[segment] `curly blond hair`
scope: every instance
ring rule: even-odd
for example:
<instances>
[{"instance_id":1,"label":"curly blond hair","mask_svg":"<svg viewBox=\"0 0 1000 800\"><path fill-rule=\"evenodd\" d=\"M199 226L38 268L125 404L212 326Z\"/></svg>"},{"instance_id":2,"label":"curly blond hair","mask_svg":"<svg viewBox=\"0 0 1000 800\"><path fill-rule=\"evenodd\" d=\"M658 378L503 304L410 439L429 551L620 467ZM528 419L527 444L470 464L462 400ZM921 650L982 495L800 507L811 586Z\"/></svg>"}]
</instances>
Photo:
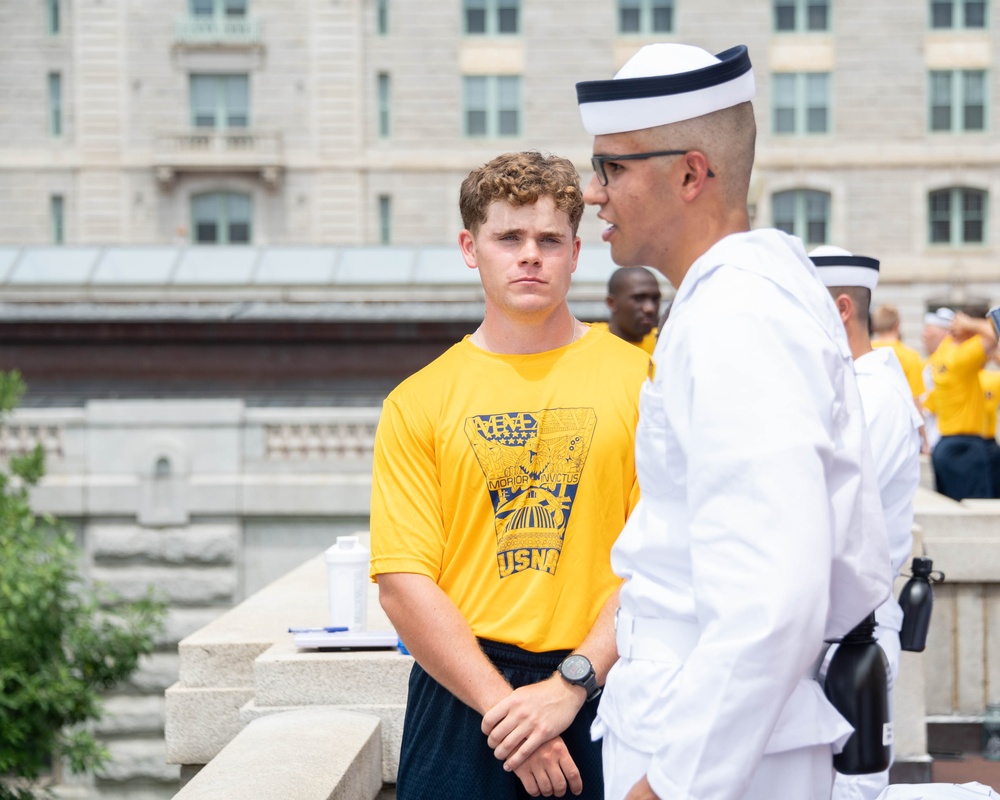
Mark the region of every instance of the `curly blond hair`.
<instances>
[{"instance_id":1,"label":"curly blond hair","mask_svg":"<svg viewBox=\"0 0 1000 800\"><path fill-rule=\"evenodd\" d=\"M552 196L557 208L567 213L574 236L577 231L584 207L578 172L569 160L553 155L545 155L535 151L502 154L471 172L462 183L460 194L460 208L464 227L474 234L486 220L487 209L492 202L502 200L515 206L530 205L545 196Z\"/></svg>"}]
</instances>

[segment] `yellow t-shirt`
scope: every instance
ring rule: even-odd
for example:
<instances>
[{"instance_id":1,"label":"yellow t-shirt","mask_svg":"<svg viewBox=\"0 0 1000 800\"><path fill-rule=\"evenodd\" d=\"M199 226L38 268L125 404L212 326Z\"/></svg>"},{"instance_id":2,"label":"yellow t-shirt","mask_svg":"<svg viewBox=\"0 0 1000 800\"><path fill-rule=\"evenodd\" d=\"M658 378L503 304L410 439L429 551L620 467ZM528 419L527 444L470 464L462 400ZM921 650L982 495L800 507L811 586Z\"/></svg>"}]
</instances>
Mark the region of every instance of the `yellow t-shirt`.
<instances>
[{"instance_id":1,"label":"yellow t-shirt","mask_svg":"<svg viewBox=\"0 0 1000 800\"><path fill-rule=\"evenodd\" d=\"M987 357L981 336L976 335L959 344L950 336L946 337L929 359L933 384L933 388L927 400L926 407L936 415L941 436L964 435L982 436L986 426L982 387L979 381L979 373L985 365Z\"/></svg>"},{"instance_id":2,"label":"yellow t-shirt","mask_svg":"<svg viewBox=\"0 0 1000 800\"><path fill-rule=\"evenodd\" d=\"M896 355L902 367L914 399L919 400L926 390L924 385L923 376L924 361L918 351L903 344L898 340L872 340L873 347L891 347Z\"/></svg>"},{"instance_id":3,"label":"yellow t-shirt","mask_svg":"<svg viewBox=\"0 0 1000 800\"><path fill-rule=\"evenodd\" d=\"M592 330L571 345L541 354L518 356L489 354L465 339L396 388L385 401L376 435L371 510L372 574L407 572L427 575L439 585L460 610L475 635L537 652L578 647L619 580L610 568L610 550L639 496L634 464L634 433L638 415L638 394L650 362L646 355L605 331Z\"/></svg>"},{"instance_id":4,"label":"yellow t-shirt","mask_svg":"<svg viewBox=\"0 0 1000 800\"><path fill-rule=\"evenodd\" d=\"M658 334L658 329L655 328L639 342L628 342L628 343L640 348L652 356L657 340ZM589 323L591 327L605 330L609 330L609 324L606 322L594 322Z\"/></svg>"},{"instance_id":5,"label":"yellow t-shirt","mask_svg":"<svg viewBox=\"0 0 1000 800\"><path fill-rule=\"evenodd\" d=\"M987 371L983 370L979 375L980 384L983 390L984 408L986 419L986 426L984 430L984 438L996 439L997 422L1000 409L1000 371L993 370Z\"/></svg>"}]
</instances>

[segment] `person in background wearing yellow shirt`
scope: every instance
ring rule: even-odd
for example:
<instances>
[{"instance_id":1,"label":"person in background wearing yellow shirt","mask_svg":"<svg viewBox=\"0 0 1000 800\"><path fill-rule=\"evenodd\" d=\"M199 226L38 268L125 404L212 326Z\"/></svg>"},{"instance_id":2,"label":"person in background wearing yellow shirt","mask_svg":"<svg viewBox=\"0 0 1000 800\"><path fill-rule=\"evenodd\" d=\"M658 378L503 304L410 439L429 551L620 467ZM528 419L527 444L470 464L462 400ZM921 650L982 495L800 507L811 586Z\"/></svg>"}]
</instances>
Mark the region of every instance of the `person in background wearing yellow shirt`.
<instances>
[{"instance_id":1,"label":"person in background wearing yellow shirt","mask_svg":"<svg viewBox=\"0 0 1000 800\"><path fill-rule=\"evenodd\" d=\"M1000 445L997 441L996 436L998 417L1000 410L1000 370L985 370L980 373L980 381L983 391L984 404L986 417L986 427L984 431L984 436L991 456L990 460L992 471L994 497L1000 498ZM992 355L992 360L1000 366L1000 348L996 348Z\"/></svg>"},{"instance_id":2,"label":"person in background wearing yellow shirt","mask_svg":"<svg viewBox=\"0 0 1000 800\"><path fill-rule=\"evenodd\" d=\"M929 366L934 386L926 401L927 406L936 416L941 438L934 447L932 458L937 492L957 500L968 498L990 498L994 496L990 453L983 435L986 428L986 418L980 374L997 342L996 334L988 320L974 318L958 311L951 322L950 332L930 355Z\"/></svg>"},{"instance_id":3,"label":"person in background wearing yellow shirt","mask_svg":"<svg viewBox=\"0 0 1000 800\"><path fill-rule=\"evenodd\" d=\"M661 294L657 279L650 271L642 267L627 267L616 269L609 281L606 302L610 311L609 321L605 323L593 323L591 327L606 328L615 335L641 348L651 355L656 344L659 309Z\"/></svg>"},{"instance_id":4,"label":"person in background wearing yellow shirt","mask_svg":"<svg viewBox=\"0 0 1000 800\"><path fill-rule=\"evenodd\" d=\"M874 309L871 316L871 324L872 332L871 343L873 347L891 347L899 360L914 398L918 402L925 390L922 376L924 360L918 351L902 343L900 331L900 316L896 307L888 304L881 304Z\"/></svg>"}]
</instances>

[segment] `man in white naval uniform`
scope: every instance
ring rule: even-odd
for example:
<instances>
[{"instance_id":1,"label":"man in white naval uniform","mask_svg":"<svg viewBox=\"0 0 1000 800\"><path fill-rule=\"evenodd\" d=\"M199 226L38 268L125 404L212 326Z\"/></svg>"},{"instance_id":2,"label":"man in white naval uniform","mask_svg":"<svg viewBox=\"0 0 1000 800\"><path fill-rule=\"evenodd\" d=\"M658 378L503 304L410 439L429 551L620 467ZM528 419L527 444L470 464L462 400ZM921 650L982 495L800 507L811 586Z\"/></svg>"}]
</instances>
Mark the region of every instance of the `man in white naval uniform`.
<instances>
[{"instance_id":1,"label":"man in white naval uniform","mask_svg":"<svg viewBox=\"0 0 1000 800\"><path fill-rule=\"evenodd\" d=\"M871 296L879 278L879 262L871 258L855 255L840 247L822 246L811 251L809 255L834 300L850 344L874 460L888 539L893 580L912 552L913 499L919 483L920 429L924 421L912 401L912 395L902 367L891 348L872 348L869 332L869 311ZM876 611L876 636L887 658L891 685L898 675L900 656L899 633L904 615L895 597L891 595ZM834 800L875 800L888 784L888 771L867 775L835 776Z\"/></svg>"},{"instance_id":2,"label":"man in white naval uniform","mask_svg":"<svg viewBox=\"0 0 1000 800\"><path fill-rule=\"evenodd\" d=\"M833 784L832 754L852 732L813 678L824 640L844 636L889 594L888 547L848 342L835 308L798 239L774 230L749 231L747 196L754 149L753 74L745 46L714 55L685 44L644 46L612 79L576 85L584 126L594 137L594 176L584 195L609 225L603 235L617 264L654 266L678 289L653 357L658 367L643 389L635 449L642 498L612 551L612 567L624 579L615 633L618 657L607 678L594 733L604 736L606 798L684 800L828 800Z\"/></svg>"}]
</instances>

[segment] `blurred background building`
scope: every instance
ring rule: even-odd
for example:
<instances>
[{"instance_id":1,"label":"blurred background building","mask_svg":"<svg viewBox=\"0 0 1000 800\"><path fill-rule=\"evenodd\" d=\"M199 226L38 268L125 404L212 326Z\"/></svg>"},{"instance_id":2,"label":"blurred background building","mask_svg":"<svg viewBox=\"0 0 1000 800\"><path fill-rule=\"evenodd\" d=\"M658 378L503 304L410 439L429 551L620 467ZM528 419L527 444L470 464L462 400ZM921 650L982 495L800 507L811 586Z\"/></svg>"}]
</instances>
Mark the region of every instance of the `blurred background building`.
<instances>
[{"instance_id":1,"label":"blurred background building","mask_svg":"<svg viewBox=\"0 0 1000 800\"><path fill-rule=\"evenodd\" d=\"M997 32L988 0L930 0L870 4L857 0L758 0L737 4L715 0L451 0L442 4L409 0L28 0L0 2L0 21L9 38L0 59L0 245L418 246L452 244L460 228L456 188L468 170L503 150L536 148L569 156L588 180L590 141L581 128L575 102L575 81L610 76L642 43L676 39L719 51L739 41L748 44L757 77L758 160L750 198L754 225L777 225L812 244L836 243L883 259L883 282L917 305L938 294L958 301L996 288L1000 217L990 201L1000 190L1000 143L992 117L1000 84L994 67ZM582 227L586 247L599 247L600 222L589 212Z\"/></svg>"},{"instance_id":2,"label":"blurred background building","mask_svg":"<svg viewBox=\"0 0 1000 800\"><path fill-rule=\"evenodd\" d=\"M24 409L0 430L0 458L42 444L49 456L49 477L35 495L37 507L70 519L87 551L89 574L132 596L156 582L172 601L167 634L130 688L112 699L104 733L114 758L105 776L75 787L79 797L162 798L176 790L177 767L164 764L163 692L177 677L176 642L344 534L367 525L371 441L381 399L399 381L476 327L483 311L479 283L457 254L458 186L469 170L503 151L535 148L568 156L589 181L591 142L579 122L574 83L611 76L643 43L680 40L716 51L747 43L757 78L758 155L749 198L754 227L775 226L801 237L809 247L829 242L882 259L882 278L874 300L900 306L905 341L917 347L924 309L942 303L970 308L1000 301L1000 139L994 110L1000 103L996 10L984 0L346 0L0 0L0 255L0 369L20 368L30 385ZM605 284L614 267L599 234L603 226L590 208L581 227L584 246L570 304L581 319L603 318ZM944 688L929 701L929 712L945 718L982 711L988 681L981 675L961 690Z\"/></svg>"}]
</instances>

